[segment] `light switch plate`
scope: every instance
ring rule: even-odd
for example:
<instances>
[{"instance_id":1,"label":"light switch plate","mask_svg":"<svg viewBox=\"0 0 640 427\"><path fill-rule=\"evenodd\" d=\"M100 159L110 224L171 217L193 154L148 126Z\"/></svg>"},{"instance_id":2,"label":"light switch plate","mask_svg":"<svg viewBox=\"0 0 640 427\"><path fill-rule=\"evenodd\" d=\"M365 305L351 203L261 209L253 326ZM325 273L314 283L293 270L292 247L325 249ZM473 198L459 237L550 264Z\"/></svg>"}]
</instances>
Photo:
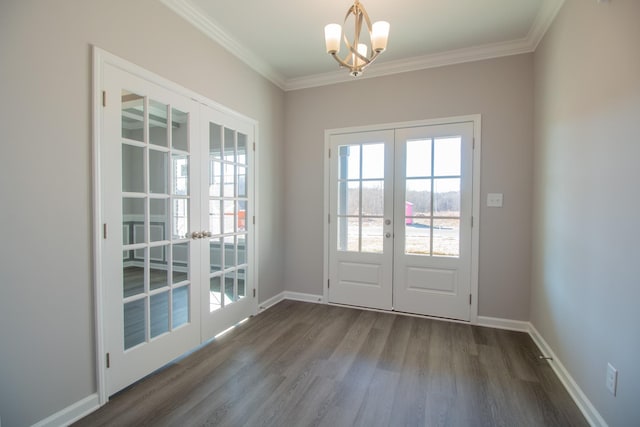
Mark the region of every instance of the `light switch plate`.
<instances>
[{"instance_id":1,"label":"light switch plate","mask_svg":"<svg viewBox=\"0 0 640 427\"><path fill-rule=\"evenodd\" d=\"M503 194L501 193L488 193L487 196L487 207L503 207Z\"/></svg>"}]
</instances>

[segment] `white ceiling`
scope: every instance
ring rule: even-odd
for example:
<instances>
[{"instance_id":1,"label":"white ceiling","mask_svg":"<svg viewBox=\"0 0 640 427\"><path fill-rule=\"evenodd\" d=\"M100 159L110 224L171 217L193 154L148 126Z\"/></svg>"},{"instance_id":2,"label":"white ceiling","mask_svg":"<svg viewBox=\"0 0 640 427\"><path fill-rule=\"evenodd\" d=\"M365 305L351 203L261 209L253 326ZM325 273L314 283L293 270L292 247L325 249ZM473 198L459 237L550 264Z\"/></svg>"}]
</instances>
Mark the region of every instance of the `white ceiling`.
<instances>
[{"instance_id":1,"label":"white ceiling","mask_svg":"<svg viewBox=\"0 0 640 427\"><path fill-rule=\"evenodd\" d=\"M365 72L361 78L371 77L438 66L534 51L564 0L361 0L373 21L386 20L391 26L387 50ZM166 5L280 87L289 90L351 80L347 70L339 70L336 62L325 52L323 31L326 24L334 22L342 25L345 14L353 0L296 1L292 0L160 0Z\"/></svg>"}]
</instances>

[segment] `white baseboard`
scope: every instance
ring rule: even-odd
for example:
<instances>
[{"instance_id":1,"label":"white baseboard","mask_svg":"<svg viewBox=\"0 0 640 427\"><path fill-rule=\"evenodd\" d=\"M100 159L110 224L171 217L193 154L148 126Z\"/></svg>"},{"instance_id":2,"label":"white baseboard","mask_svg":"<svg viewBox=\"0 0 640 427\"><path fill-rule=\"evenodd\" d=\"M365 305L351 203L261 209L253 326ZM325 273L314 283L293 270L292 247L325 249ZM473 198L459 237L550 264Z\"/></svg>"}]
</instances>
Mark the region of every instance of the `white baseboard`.
<instances>
[{"instance_id":1,"label":"white baseboard","mask_svg":"<svg viewBox=\"0 0 640 427\"><path fill-rule=\"evenodd\" d=\"M73 404L33 425L32 427L52 427L67 426L75 422L98 409L100 407L98 394L95 393Z\"/></svg>"},{"instance_id":2,"label":"white baseboard","mask_svg":"<svg viewBox=\"0 0 640 427\"><path fill-rule=\"evenodd\" d=\"M483 316L478 316L477 326L483 326L500 329L517 331L522 332L529 332L529 327L530 323L526 321L522 321L507 319L491 317Z\"/></svg>"},{"instance_id":3,"label":"white baseboard","mask_svg":"<svg viewBox=\"0 0 640 427\"><path fill-rule=\"evenodd\" d=\"M317 303L324 303L323 296L321 295L302 293L297 292L285 291L284 294L284 299L306 302Z\"/></svg>"},{"instance_id":4,"label":"white baseboard","mask_svg":"<svg viewBox=\"0 0 640 427\"><path fill-rule=\"evenodd\" d=\"M259 304L259 312L262 312L266 310L285 299L284 294L286 293L282 292L266 300Z\"/></svg>"},{"instance_id":5,"label":"white baseboard","mask_svg":"<svg viewBox=\"0 0 640 427\"><path fill-rule=\"evenodd\" d=\"M590 425L596 427L607 427L607 423L593 405L572 377L548 344L534 326L529 321L529 334L544 356L553 358L548 361L550 365Z\"/></svg>"}]
</instances>

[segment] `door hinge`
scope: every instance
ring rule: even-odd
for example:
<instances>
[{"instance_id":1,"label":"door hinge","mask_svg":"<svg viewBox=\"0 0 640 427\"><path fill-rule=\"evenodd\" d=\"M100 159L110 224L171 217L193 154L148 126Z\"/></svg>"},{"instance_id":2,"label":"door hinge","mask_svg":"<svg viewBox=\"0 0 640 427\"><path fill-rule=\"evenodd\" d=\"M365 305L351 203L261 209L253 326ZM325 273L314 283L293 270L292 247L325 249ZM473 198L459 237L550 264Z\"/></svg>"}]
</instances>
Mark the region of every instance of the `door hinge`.
<instances>
[{"instance_id":1,"label":"door hinge","mask_svg":"<svg viewBox=\"0 0 640 427\"><path fill-rule=\"evenodd\" d=\"M106 107L106 91L103 90L102 93L102 106L105 107Z\"/></svg>"},{"instance_id":2,"label":"door hinge","mask_svg":"<svg viewBox=\"0 0 640 427\"><path fill-rule=\"evenodd\" d=\"M110 368L110 353L107 352L106 355L106 367L109 368Z\"/></svg>"},{"instance_id":3,"label":"door hinge","mask_svg":"<svg viewBox=\"0 0 640 427\"><path fill-rule=\"evenodd\" d=\"M252 222L254 226L255 224L255 214L252 218Z\"/></svg>"},{"instance_id":4,"label":"door hinge","mask_svg":"<svg viewBox=\"0 0 640 427\"><path fill-rule=\"evenodd\" d=\"M469 303L471 306L472 302L472 294L469 294Z\"/></svg>"},{"instance_id":5,"label":"door hinge","mask_svg":"<svg viewBox=\"0 0 640 427\"><path fill-rule=\"evenodd\" d=\"M329 158L331 158L331 149L329 149L328 154Z\"/></svg>"},{"instance_id":6,"label":"door hinge","mask_svg":"<svg viewBox=\"0 0 640 427\"><path fill-rule=\"evenodd\" d=\"M330 279L328 279L327 282L327 287L330 288Z\"/></svg>"},{"instance_id":7,"label":"door hinge","mask_svg":"<svg viewBox=\"0 0 640 427\"><path fill-rule=\"evenodd\" d=\"M471 226L473 229L474 223L474 218L472 215L471 220Z\"/></svg>"},{"instance_id":8,"label":"door hinge","mask_svg":"<svg viewBox=\"0 0 640 427\"><path fill-rule=\"evenodd\" d=\"M254 287L253 292L253 298L257 297L256 296L256 290Z\"/></svg>"},{"instance_id":9,"label":"door hinge","mask_svg":"<svg viewBox=\"0 0 640 427\"><path fill-rule=\"evenodd\" d=\"M107 223L104 223L103 226L103 238L106 239L107 239Z\"/></svg>"},{"instance_id":10,"label":"door hinge","mask_svg":"<svg viewBox=\"0 0 640 427\"><path fill-rule=\"evenodd\" d=\"M253 142L253 149L254 153L256 149L256 144L257 143Z\"/></svg>"},{"instance_id":11,"label":"door hinge","mask_svg":"<svg viewBox=\"0 0 640 427\"><path fill-rule=\"evenodd\" d=\"M330 214L328 214L328 222L330 225Z\"/></svg>"}]
</instances>

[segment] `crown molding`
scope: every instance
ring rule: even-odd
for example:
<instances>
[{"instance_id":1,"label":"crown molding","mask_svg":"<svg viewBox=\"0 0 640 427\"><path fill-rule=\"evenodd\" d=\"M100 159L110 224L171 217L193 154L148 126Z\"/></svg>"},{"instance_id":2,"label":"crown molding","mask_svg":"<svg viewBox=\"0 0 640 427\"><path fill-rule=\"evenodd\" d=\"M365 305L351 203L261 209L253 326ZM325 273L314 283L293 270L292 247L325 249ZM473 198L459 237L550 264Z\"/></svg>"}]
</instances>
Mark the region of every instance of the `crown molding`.
<instances>
[{"instance_id":1,"label":"crown molding","mask_svg":"<svg viewBox=\"0 0 640 427\"><path fill-rule=\"evenodd\" d=\"M163 4L183 18L188 22L201 31L250 67L280 88L284 90L285 86L285 78L266 62L245 47L233 37L222 29L206 15L203 11L188 0L160 0Z\"/></svg>"},{"instance_id":2,"label":"crown molding","mask_svg":"<svg viewBox=\"0 0 640 427\"><path fill-rule=\"evenodd\" d=\"M358 80L386 76L401 73L513 55L534 52L552 23L565 1L566 0L544 0L542 5L526 37L522 39L488 44L399 60L379 63L367 70ZM296 78L287 79L266 62L245 47L229 34L223 30L202 11L189 0L159 0L164 4L263 76L285 91L295 90L353 81L355 79L343 70L334 71Z\"/></svg>"}]
</instances>

